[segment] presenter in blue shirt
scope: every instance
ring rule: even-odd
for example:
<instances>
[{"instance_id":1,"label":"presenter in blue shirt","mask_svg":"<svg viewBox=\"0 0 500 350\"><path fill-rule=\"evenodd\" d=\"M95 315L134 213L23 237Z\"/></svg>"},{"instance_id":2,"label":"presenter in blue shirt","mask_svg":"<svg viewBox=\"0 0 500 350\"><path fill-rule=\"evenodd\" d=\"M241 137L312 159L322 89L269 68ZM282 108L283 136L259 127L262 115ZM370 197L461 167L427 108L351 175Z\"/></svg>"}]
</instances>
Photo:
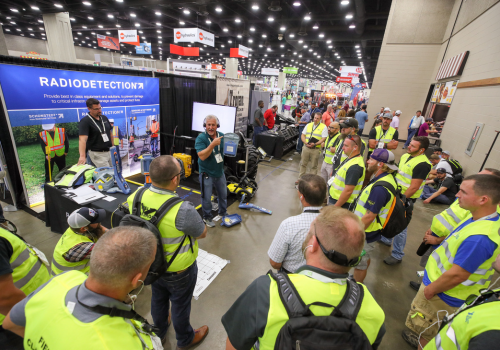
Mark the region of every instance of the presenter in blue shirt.
<instances>
[{"instance_id":1,"label":"presenter in blue shirt","mask_svg":"<svg viewBox=\"0 0 500 350\"><path fill-rule=\"evenodd\" d=\"M367 105L362 105L361 110L362 111L358 111L355 115L355 119L358 121L359 129L357 133L360 137L361 136L364 129L365 123L367 120L368 122L368 114L366 113Z\"/></svg>"},{"instance_id":2,"label":"presenter in blue shirt","mask_svg":"<svg viewBox=\"0 0 500 350\"><path fill-rule=\"evenodd\" d=\"M406 326L410 329L403 331L402 337L416 348L419 344L422 348L438 333L439 327L437 320L456 311L471 294L479 295L481 290L489 287L494 272L491 265L500 252L500 222L496 207L500 202L500 178L494 175L478 174L465 178L457 195L460 207L470 211L470 215L461 221L458 225L430 256L425 268L423 282L411 305L406 321Z\"/></svg>"},{"instance_id":3,"label":"presenter in blue shirt","mask_svg":"<svg viewBox=\"0 0 500 350\"><path fill-rule=\"evenodd\" d=\"M216 130L220 127L219 119L213 115L208 115L204 121L205 132L198 135L195 144L195 148L198 154L199 178L202 195L202 205L203 219L208 227L214 227L211 198L213 188L215 187L218 199L218 211L220 216L227 216L227 190L226 179L224 173L224 156L223 152L224 144L223 138L224 134Z\"/></svg>"}]
</instances>

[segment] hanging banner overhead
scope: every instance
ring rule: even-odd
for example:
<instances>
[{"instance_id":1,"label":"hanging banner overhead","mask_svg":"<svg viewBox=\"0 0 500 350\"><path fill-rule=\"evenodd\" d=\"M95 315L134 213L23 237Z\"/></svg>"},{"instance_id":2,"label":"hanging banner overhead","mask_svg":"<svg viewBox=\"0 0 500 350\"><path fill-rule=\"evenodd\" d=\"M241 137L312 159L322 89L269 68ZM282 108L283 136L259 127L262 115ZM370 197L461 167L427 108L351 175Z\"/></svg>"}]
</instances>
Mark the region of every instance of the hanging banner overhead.
<instances>
[{"instance_id":1,"label":"hanging banner overhead","mask_svg":"<svg viewBox=\"0 0 500 350\"><path fill-rule=\"evenodd\" d=\"M174 28L174 43L183 42L195 42L214 47L214 38L215 38L214 34L208 32L198 28Z\"/></svg>"},{"instance_id":2,"label":"hanging banner overhead","mask_svg":"<svg viewBox=\"0 0 500 350\"><path fill-rule=\"evenodd\" d=\"M116 50L120 50L119 41L119 40L120 39L107 36L105 36L97 34L97 36L98 46L101 47Z\"/></svg>"},{"instance_id":3,"label":"hanging banner overhead","mask_svg":"<svg viewBox=\"0 0 500 350\"><path fill-rule=\"evenodd\" d=\"M239 48L230 48L230 57L235 58L245 58L245 56L243 56L239 55Z\"/></svg>"},{"instance_id":4,"label":"hanging banner overhead","mask_svg":"<svg viewBox=\"0 0 500 350\"><path fill-rule=\"evenodd\" d=\"M237 107L235 127L235 133L241 131L245 133L247 129L248 121L249 101L250 91L250 81L248 80L233 79L227 78L217 77L216 88L216 104Z\"/></svg>"},{"instance_id":5,"label":"hanging banner overhead","mask_svg":"<svg viewBox=\"0 0 500 350\"><path fill-rule=\"evenodd\" d=\"M298 74L298 68L294 67L283 67L283 73L292 74Z\"/></svg>"},{"instance_id":6,"label":"hanging banner overhead","mask_svg":"<svg viewBox=\"0 0 500 350\"><path fill-rule=\"evenodd\" d=\"M214 70L221 70L223 69L223 65L217 64L211 64L211 69Z\"/></svg>"},{"instance_id":7,"label":"hanging banner overhead","mask_svg":"<svg viewBox=\"0 0 500 350\"><path fill-rule=\"evenodd\" d=\"M151 54L152 52L151 47L151 43L140 43L140 45L135 47L136 51L136 54Z\"/></svg>"},{"instance_id":8,"label":"hanging banner overhead","mask_svg":"<svg viewBox=\"0 0 500 350\"><path fill-rule=\"evenodd\" d=\"M137 30L120 30L118 31L119 41L120 43L124 43L137 46L141 44L140 43L139 37L137 33Z\"/></svg>"},{"instance_id":9,"label":"hanging banner overhead","mask_svg":"<svg viewBox=\"0 0 500 350\"><path fill-rule=\"evenodd\" d=\"M273 75L278 76L279 74L279 69L269 68L263 68L262 67L261 74L266 75Z\"/></svg>"},{"instance_id":10,"label":"hanging banner overhead","mask_svg":"<svg viewBox=\"0 0 500 350\"><path fill-rule=\"evenodd\" d=\"M339 71L341 74L341 76L351 76L346 74L350 73L353 73L358 75L362 73L363 72L362 67L356 66L340 66Z\"/></svg>"},{"instance_id":11,"label":"hanging banner overhead","mask_svg":"<svg viewBox=\"0 0 500 350\"><path fill-rule=\"evenodd\" d=\"M337 83L351 83L352 81L352 77L337 77L336 80Z\"/></svg>"},{"instance_id":12,"label":"hanging banner overhead","mask_svg":"<svg viewBox=\"0 0 500 350\"><path fill-rule=\"evenodd\" d=\"M171 54L175 54L183 56L193 56L198 57L199 55L199 48L197 47L184 47L172 44L170 44L170 52Z\"/></svg>"},{"instance_id":13,"label":"hanging banner overhead","mask_svg":"<svg viewBox=\"0 0 500 350\"><path fill-rule=\"evenodd\" d=\"M249 54L249 49L246 47L240 44L238 50L238 54L240 57L244 57L247 58Z\"/></svg>"}]
</instances>

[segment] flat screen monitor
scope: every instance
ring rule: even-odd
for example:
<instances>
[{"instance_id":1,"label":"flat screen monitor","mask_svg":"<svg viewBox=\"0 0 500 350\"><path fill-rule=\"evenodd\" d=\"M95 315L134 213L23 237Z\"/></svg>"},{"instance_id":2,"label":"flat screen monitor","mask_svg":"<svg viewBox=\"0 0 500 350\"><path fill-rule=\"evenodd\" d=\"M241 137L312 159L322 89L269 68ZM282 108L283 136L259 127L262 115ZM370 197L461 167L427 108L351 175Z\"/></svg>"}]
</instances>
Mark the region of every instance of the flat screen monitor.
<instances>
[{"instance_id":1,"label":"flat screen monitor","mask_svg":"<svg viewBox=\"0 0 500 350\"><path fill-rule=\"evenodd\" d=\"M193 105L192 130L195 131L204 132L203 122L207 115L215 115L219 120L221 126L217 130L223 133L234 133L235 126L236 112L237 108L228 106L219 105L194 102Z\"/></svg>"}]
</instances>

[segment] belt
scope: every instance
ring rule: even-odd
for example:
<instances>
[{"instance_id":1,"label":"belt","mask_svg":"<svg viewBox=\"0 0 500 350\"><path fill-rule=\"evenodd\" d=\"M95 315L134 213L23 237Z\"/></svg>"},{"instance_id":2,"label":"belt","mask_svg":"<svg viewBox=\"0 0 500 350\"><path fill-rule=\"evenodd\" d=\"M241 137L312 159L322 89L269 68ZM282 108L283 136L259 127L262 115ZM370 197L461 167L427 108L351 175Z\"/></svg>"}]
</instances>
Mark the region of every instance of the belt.
<instances>
[{"instance_id":1,"label":"belt","mask_svg":"<svg viewBox=\"0 0 500 350\"><path fill-rule=\"evenodd\" d=\"M91 150L89 151L102 153L105 152L109 152L109 148L106 150L96 150L98 151L94 150Z\"/></svg>"},{"instance_id":2,"label":"belt","mask_svg":"<svg viewBox=\"0 0 500 350\"><path fill-rule=\"evenodd\" d=\"M188 268L175 272L166 272L165 275L168 276L172 276L177 275L184 272L190 268L188 266Z\"/></svg>"}]
</instances>

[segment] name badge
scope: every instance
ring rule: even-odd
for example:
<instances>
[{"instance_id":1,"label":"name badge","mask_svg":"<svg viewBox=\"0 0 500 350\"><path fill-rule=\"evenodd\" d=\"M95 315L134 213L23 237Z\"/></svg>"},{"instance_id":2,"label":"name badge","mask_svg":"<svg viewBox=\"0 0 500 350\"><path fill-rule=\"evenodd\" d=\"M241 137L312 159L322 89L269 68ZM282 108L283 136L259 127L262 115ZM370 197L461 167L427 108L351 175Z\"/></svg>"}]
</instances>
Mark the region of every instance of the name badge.
<instances>
[{"instance_id":1,"label":"name badge","mask_svg":"<svg viewBox=\"0 0 500 350\"><path fill-rule=\"evenodd\" d=\"M332 185L334 180L334 176L332 176L328 181L327 183L329 187L330 186Z\"/></svg>"},{"instance_id":2,"label":"name badge","mask_svg":"<svg viewBox=\"0 0 500 350\"><path fill-rule=\"evenodd\" d=\"M109 140L108 135L104 133L102 134L101 135L104 142L108 142Z\"/></svg>"},{"instance_id":3,"label":"name badge","mask_svg":"<svg viewBox=\"0 0 500 350\"><path fill-rule=\"evenodd\" d=\"M384 142L378 142L378 144L377 148L384 148Z\"/></svg>"},{"instance_id":4,"label":"name badge","mask_svg":"<svg viewBox=\"0 0 500 350\"><path fill-rule=\"evenodd\" d=\"M217 163L219 163L223 162L223 158L222 158L221 154L216 154L215 157Z\"/></svg>"}]
</instances>

